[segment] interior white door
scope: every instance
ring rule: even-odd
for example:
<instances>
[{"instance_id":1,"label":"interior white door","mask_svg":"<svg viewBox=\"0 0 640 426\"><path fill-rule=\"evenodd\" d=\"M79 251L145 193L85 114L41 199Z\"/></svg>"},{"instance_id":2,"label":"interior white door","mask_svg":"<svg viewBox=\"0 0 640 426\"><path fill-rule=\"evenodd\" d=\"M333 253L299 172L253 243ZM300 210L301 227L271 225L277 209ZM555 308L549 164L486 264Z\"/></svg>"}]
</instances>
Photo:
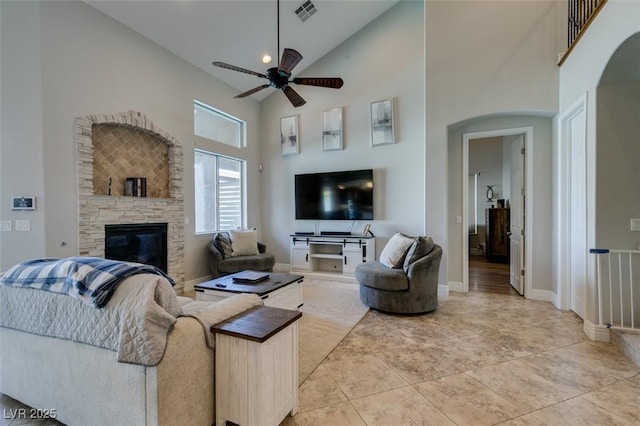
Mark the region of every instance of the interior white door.
<instances>
[{"instance_id":1,"label":"interior white door","mask_svg":"<svg viewBox=\"0 0 640 426\"><path fill-rule=\"evenodd\" d=\"M570 234L569 241L570 264L569 266L571 310L583 319L585 314L585 285L587 278L587 261L588 251L587 247L586 216L587 209L586 200L586 150L585 127L585 114L583 109L582 112L573 116L568 123L568 140L570 152L569 159L569 174L571 183L568 187L569 191L569 230Z\"/></svg>"},{"instance_id":2,"label":"interior white door","mask_svg":"<svg viewBox=\"0 0 640 426\"><path fill-rule=\"evenodd\" d=\"M517 135L511 138L505 138L510 144L510 203L510 227L509 232L510 254L510 284L520 295L524 295L524 242L525 234L524 230L525 218L525 214L524 149L524 135Z\"/></svg>"}]
</instances>

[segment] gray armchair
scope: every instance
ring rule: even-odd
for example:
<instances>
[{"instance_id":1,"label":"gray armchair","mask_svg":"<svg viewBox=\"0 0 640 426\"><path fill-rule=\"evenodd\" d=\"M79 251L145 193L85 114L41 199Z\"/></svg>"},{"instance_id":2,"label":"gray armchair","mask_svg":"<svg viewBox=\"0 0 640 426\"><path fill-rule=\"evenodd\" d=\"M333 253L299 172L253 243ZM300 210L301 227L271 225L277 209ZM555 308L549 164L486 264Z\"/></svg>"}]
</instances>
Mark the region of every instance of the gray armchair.
<instances>
[{"instance_id":1,"label":"gray armchair","mask_svg":"<svg viewBox=\"0 0 640 426\"><path fill-rule=\"evenodd\" d=\"M275 264L275 255L266 252L266 245L260 242L256 243L259 254L253 255L235 256L231 256L230 242L228 232L215 233L213 238L208 244L210 267L211 273L214 278L246 270L250 270L272 272Z\"/></svg>"},{"instance_id":2,"label":"gray armchair","mask_svg":"<svg viewBox=\"0 0 640 426\"><path fill-rule=\"evenodd\" d=\"M390 313L412 314L425 313L436 309L437 305L438 280L439 268L442 255L442 248L427 237L418 237L407 253L402 267L397 269L388 267L377 261L370 261L360 264L356 268L356 278L360 285L360 299L366 305L377 310Z\"/></svg>"}]
</instances>

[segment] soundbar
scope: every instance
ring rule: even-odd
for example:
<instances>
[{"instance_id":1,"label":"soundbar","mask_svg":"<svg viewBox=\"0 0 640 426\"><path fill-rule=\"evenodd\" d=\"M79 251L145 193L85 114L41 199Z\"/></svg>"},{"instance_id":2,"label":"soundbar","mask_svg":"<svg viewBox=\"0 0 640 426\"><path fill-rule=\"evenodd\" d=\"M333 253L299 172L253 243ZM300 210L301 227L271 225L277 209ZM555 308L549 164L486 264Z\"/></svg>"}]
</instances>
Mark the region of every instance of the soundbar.
<instances>
[{"instance_id":1,"label":"soundbar","mask_svg":"<svg viewBox=\"0 0 640 426\"><path fill-rule=\"evenodd\" d=\"M296 230L295 235L314 235L314 232L307 232L297 231Z\"/></svg>"},{"instance_id":2,"label":"soundbar","mask_svg":"<svg viewBox=\"0 0 640 426\"><path fill-rule=\"evenodd\" d=\"M333 236L350 236L352 232L348 231L321 231L320 235Z\"/></svg>"}]
</instances>

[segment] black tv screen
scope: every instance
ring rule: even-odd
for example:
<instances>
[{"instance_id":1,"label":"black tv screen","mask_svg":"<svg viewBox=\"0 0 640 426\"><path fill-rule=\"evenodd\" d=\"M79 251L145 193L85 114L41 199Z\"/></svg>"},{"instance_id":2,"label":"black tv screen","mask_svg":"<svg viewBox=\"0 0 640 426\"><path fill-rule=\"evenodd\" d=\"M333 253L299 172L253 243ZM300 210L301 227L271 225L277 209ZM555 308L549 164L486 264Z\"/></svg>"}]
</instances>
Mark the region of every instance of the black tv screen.
<instances>
[{"instance_id":1,"label":"black tv screen","mask_svg":"<svg viewBox=\"0 0 640 426\"><path fill-rule=\"evenodd\" d=\"M295 219L330 220L373 220L373 169L364 170L303 174L295 175Z\"/></svg>"}]
</instances>

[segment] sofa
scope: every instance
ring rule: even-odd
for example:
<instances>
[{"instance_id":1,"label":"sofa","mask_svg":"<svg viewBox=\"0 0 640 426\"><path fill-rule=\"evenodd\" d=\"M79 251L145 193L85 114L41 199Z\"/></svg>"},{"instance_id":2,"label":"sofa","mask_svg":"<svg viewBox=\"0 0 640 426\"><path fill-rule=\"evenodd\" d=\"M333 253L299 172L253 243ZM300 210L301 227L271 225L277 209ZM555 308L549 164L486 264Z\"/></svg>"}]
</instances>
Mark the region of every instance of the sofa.
<instances>
[{"instance_id":1,"label":"sofa","mask_svg":"<svg viewBox=\"0 0 640 426\"><path fill-rule=\"evenodd\" d=\"M113 351L72 341L37 335L0 326L0 392L32 407L47 410L55 410L56 419L68 425L192 425L209 426L215 422L214 351L207 347L201 325L193 318L179 318L169 336L164 357L158 365L151 367L117 362Z\"/></svg>"},{"instance_id":2,"label":"sofa","mask_svg":"<svg viewBox=\"0 0 640 426\"><path fill-rule=\"evenodd\" d=\"M209 331L211 325L263 303L257 296L245 294L236 295L220 302L195 302L188 298L176 296L167 280L156 275L138 274L121 281L105 308L98 309L68 295L35 289L0 285L0 392L36 409L54 410L56 419L68 425L180 425L209 426L215 423L215 403L213 334ZM145 317L146 323L123 326L130 310L135 318ZM142 328L154 329L156 340L149 340ZM82 336L82 327L90 331L90 337ZM149 346L151 355L145 357Z\"/></svg>"},{"instance_id":3,"label":"sofa","mask_svg":"<svg viewBox=\"0 0 640 426\"><path fill-rule=\"evenodd\" d=\"M239 255L233 252L231 235L236 233L233 231L215 233L208 244L210 271L213 278L231 274L246 270L251 270L268 272L272 272L275 264L275 255L266 252L266 245L256 240L253 244L254 249L252 253L242 252Z\"/></svg>"},{"instance_id":4,"label":"sofa","mask_svg":"<svg viewBox=\"0 0 640 426\"><path fill-rule=\"evenodd\" d=\"M355 272L359 287L361 301L366 305L372 308L386 313L407 314L418 314L432 311L437 308L438 279L440 263L443 249L428 237L415 237L411 246L399 257L395 265L388 266L379 261L368 261L357 266Z\"/></svg>"}]
</instances>

